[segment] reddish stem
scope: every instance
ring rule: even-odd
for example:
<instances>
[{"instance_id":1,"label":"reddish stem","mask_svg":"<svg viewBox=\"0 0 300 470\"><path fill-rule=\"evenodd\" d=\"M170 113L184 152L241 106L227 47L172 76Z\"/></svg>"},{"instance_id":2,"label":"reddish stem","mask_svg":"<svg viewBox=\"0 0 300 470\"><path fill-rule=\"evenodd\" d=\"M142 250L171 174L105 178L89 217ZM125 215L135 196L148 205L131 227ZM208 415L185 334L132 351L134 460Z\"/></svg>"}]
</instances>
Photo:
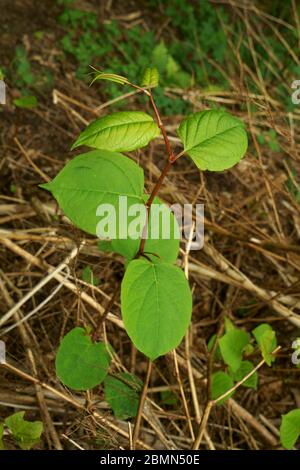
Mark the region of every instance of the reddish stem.
<instances>
[{"instance_id":1,"label":"reddish stem","mask_svg":"<svg viewBox=\"0 0 300 470\"><path fill-rule=\"evenodd\" d=\"M155 114L156 116L157 121L158 125L162 132L165 143L166 148L169 158L170 161L173 162L175 157L169 140L164 126L161 119L156 105L151 92L150 93L149 98Z\"/></svg>"},{"instance_id":2,"label":"reddish stem","mask_svg":"<svg viewBox=\"0 0 300 470\"><path fill-rule=\"evenodd\" d=\"M147 210L147 219L145 225L143 229L142 236L137 257L143 255L147 236L148 223L152 204L161 187L164 180L171 167L175 160L175 157L168 137L164 126L162 121L158 110L152 95L151 90L148 95L156 117L157 123L162 133L164 140L168 156L169 157L161 173L159 178L156 183L146 204Z\"/></svg>"}]
</instances>

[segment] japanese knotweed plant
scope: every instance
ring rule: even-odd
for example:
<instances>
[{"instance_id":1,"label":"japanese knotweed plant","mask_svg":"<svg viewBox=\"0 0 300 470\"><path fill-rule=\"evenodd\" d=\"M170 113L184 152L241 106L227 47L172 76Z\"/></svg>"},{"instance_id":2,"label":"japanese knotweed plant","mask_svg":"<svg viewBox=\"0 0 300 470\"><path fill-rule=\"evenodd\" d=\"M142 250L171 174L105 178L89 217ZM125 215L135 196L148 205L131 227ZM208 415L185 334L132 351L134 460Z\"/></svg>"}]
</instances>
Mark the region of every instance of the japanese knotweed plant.
<instances>
[{"instance_id":1,"label":"japanese knotweed plant","mask_svg":"<svg viewBox=\"0 0 300 470\"><path fill-rule=\"evenodd\" d=\"M213 373L211 379L211 387L210 394L212 398L218 405L222 404L234 394L237 387L236 384L240 384L244 387L257 389L258 379L258 374L254 365L250 359L255 349L253 342L253 338L263 358L263 360L270 368L275 360L274 351L276 351L277 345L276 333L269 324L264 323L255 328L252 332L252 336L245 331L234 326L230 319L226 317L224 318L225 333L219 339L215 333L208 342L208 350L213 353L215 362L223 363L223 369Z\"/></svg>"},{"instance_id":2,"label":"japanese knotweed plant","mask_svg":"<svg viewBox=\"0 0 300 470\"><path fill-rule=\"evenodd\" d=\"M146 69L140 86L129 82L124 76L96 72L94 80L109 80L122 85L126 84L148 97L154 116L142 111L116 112L96 119L81 133L72 148L84 146L94 149L77 156L66 165L52 181L41 186L52 193L65 215L80 229L99 238L105 238L106 234L99 232L97 209L100 204L110 204L114 209L119 221L121 195L127 198L128 212L133 204L140 203L146 207L142 233L147 232L147 225L151 225L150 212L153 203L160 205L164 213L169 214L172 224L169 239L164 239L159 228L158 237L123 238L118 233L114 239L104 242L105 249L123 255L126 259L126 268L121 287L121 305L122 317L126 331L137 349L146 355L152 361L177 347L181 341L190 323L192 311L192 296L188 281L183 272L176 264L179 251L178 226L175 218L169 209L157 196L166 175L180 157L188 155L201 171L220 171L230 168L241 160L247 150L247 136L243 122L226 112L215 110L205 110L186 117L179 126L177 132L184 149L175 155L152 94L152 89L158 85L158 73L156 69ZM57 353L56 362L57 373L62 382L73 389L87 390L104 381L110 364L111 352L104 343L94 341L95 334L78 326L65 336ZM166 163L151 193L147 194L144 188L144 171L134 160L123 154L144 147L162 134L167 156Z\"/></svg>"},{"instance_id":3,"label":"japanese knotweed plant","mask_svg":"<svg viewBox=\"0 0 300 470\"><path fill-rule=\"evenodd\" d=\"M36 421L32 422L24 419L25 411L21 411L11 415L5 419L4 423L0 422L0 450L4 450L5 448L3 440L4 432L7 430L15 442L21 449L25 450L29 450L36 444L40 441L40 438L43 431L43 423L40 421Z\"/></svg>"}]
</instances>

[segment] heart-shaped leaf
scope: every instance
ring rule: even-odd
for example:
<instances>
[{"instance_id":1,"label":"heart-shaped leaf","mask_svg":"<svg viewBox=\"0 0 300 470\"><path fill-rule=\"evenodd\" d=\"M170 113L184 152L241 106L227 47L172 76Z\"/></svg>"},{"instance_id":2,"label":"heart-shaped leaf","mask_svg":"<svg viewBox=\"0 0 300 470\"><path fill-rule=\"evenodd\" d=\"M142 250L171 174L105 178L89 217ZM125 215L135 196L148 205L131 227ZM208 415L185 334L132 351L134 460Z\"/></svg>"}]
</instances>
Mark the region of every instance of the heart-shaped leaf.
<instances>
[{"instance_id":1,"label":"heart-shaped leaf","mask_svg":"<svg viewBox=\"0 0 300 470\"><path fill-rule=\"evenodd\" d=\"M4 430L4 426L1 422L0 424L0 451L3 450L4 450L3 438Z\"/></svg>"},{"instance_id":2,"label":"heart-shaped leaf","mask_svg":"<svg viewBox=\"0 0 300 470\"><path fill-rule=\"evenodd\" d=\"M148 67L144 72L141 83L143 87L144 86L151 88L158 86L159 76L159 74L157 68L153 67Z\"/></svg>"},{"instance_id":3,"label":"heart-shaped leaf","mask_svg":"<svg viewBox=\"0 0 300 470\"><path fill-rule=\"evenodd\" d=\"M204 170L217 171L221 171L229 168L236 164L244 155L247 149L248 142L246 133L243 122L227 113L222 111L214 110L208 110L193 114L185 119L180 125L178 130L178 134L184 145L184 150L193 160L199 169Z\"/></svg>"},{"instance_id":4,"label":"heart-shaped leaf","mask_svg":"<svg viewBox=\"0 0 300 470\"><path fill-rule=\"evenodd\" d=\"M230 366L233 371L235 372L240 368L242 361L243 350L249 342L249 336L245 331L235 328L226 332L219 341L219 345L221 354L225 363Z\"/></svg>"},{"instance_id":5,"label":"heart-shaped leaf","mask_svg":"<svg viewBox=\"0 0 300 470\"><path fill-rule=\"evenodd\" d=\"M19 446L24 450L29 450L35 443L39 442L43 429L43 424L41 421L37 421L31 422L24 419L25 412L21 411L14 414L5 419L5 424L10 430L14 438Z\"/></svg>"},{"instance_id":6,"label":"heart-shaped leaf","mask_svg":"<svg viewBox=\"0 0 300 470\"><path fill-rule=\"evenodd\" d=\"M192 297L188 282L182 270L174 265L160 261L152 262L143 259L139 259L130 262L123 278L121 289L121 303L122 315L126 331L136 347L152 360L176 348L182 339L187 329L191 318L192 306Z\"/></svg>"},{"instance_id":7,"label":"heart-shaped leaf","mask_svg":"<svg viewBox=\"0 0 300 470\"><path fill-rule=\"evenodd\" d=\"M104 387L105 399L113 410L115 416L119 419L125 419L136 416L139 402L139 394L142 389L143 384L138 378L133 375L122 372L112 376L107 376L104 382Z\"/></svg>"},{"instance_id":8,"label":"heart-shaped leaf","mask_svg":"<svg viewBox=\"0 0 300 470\"><path fill-rule=\"evenodd\" d=\"M233 388L234 384L233 379L226 373L222 371L218 371L212 375L211 389L212 399L216 400L231 389ZM222 404L230 398L234 393L234 391L227 396L221 400L217 402L218 406Z\"/></svg>"},{"instance_id":9,"label":"heart-shaped leaf","mask_svg":"<svg viewBox=\"0 0 300 470\"><path fill-rule=\"evenodd\" d=\"M14 99L13 102L17 107L24 108L32 108L37 107L38 103L38 101L36 97L32 95L28 96L24 96L20 98Z\"/></svg>"},{"instance_id":10,"label":"heart-shaped leaf","mask_svg":"<svg viewBox=\"0 0 300 470\"><path fill-rule=\"evenodd\" d=\"M249 361L243 361L240 366L238 370L234 371L232 371L231 370L233 379L237 382L239 382L244 379L244 377L253 371L254 367L253 363ZM254 372L242 385L247 388L257 388L258 376L257 372Z\"/></svg>"},{"instance_id":11,"label":"heart-shaped leaf","mask_svg":"<svg viewBox=\"0 0 300 470\"><path fill-rule=\"evenodd\" d=\"M295 409L282 416L282 420L280 428L280 439L282 444L285 448L289 450L293 448L297 441L300 435L300 409Z\"/></svg>"},{"instance_id":12,"label":"heart-shaped leaf","mask_svg":"<svg viewBox=\"0 0 300 470\"><path fill-rule=\"evenodd\" d=\"M143 112L137 111L130 111L128 112L117 112L98 119L90 124L80 135L72 147L73 149L79 146L84 145L99 149L105 149L113 151L131 151L145 146L153 139L159 135L160 131L157 125L151 116Z\"/></svg>"},{"instance_id":13,"label":"heart-shaped leaf","mask_svg":"<svg viewBox=\"0 0 300 470\"><path fill-rule=\"evenodd\" d=\"M111 246L111 241L109 240L99 240L97 244L97 247L100 252L107 253L113 252L113 250Z\"/></svg>"},{"instance_id":14,"label":"heart-shaped leaf","mask_svg":"<svg viewBox=\"0 0 300 470\"><path fill-rule=\"evenodd\" d=\"M262 355L268 366L270 366L275 360L275 356L272 355L272 353L275 349L277 345L277 340L275 332L269 324L264 323L255 328L252 332L261 351Z\"/></svg>"},{"instance_id":15,"label":"heart-shaped leaf","mask_svg":"<svg viewBox=\"0 0 300 470\"><path fill-rule=\"evenodd\" d=\"M79 228L91 234L106 237L97 228L100 218L97 214L97 209L100 204L110 204L115 210L117 224L120 210L119 196L127 196L127 207L138 203L143 204L143 197L144 178L142 169L133 161L121 154L104 150L96 150L78 156L71 160L50 183L41 185L41 187L50 191L56 199L60 207L68 218Z\"/></svg>"},{"instance_id":16,"label":"heart-shaped leaf","mask_svg":"<svg viewBox=\"0 0 300 470\"><path fill-rule=\"evenodd\" d=\"M110 363L110 356L107 345L103 343L93 343L90 337L83 328L77 327L70 331L63 339L58 350L56 357L56 372L61 381L67 386L75 390L87 390L94 387L103 381L107 374Z\"/></svg>"}]
</instances>

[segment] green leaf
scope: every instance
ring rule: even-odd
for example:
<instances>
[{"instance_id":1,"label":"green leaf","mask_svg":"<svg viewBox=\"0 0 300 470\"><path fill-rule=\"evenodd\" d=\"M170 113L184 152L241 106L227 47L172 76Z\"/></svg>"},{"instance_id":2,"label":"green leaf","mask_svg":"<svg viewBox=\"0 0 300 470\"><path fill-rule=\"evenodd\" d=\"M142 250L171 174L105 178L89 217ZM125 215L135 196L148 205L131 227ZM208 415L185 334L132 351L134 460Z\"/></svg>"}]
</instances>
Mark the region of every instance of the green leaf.
<instances>
[{"instance_id":1,"label":"green leaf","mask_svg":"<svg viewBox=\"0 0 300 470\"><path fill-rule=\"evenodd\" d=\"M111 240L99 240L97 244L97 247L101 252L108 253L113 251L111 245Z\"/></svg>"},{"instance_id":2,"label":"green leaf","mask_svg":"<svg viewBox=\"0 0 300 470\"><path fill-rule=\"evenodd\" d=\"M167 263L157 261L152 263L143 259L139 259L130 262L124 276L121 287L121 305L122 315L126 331L136 347L152 360L176 348L181 341L188 327L191 318L192 306L192 297L188 282L182 270L175 266Z\"/></svg>"},{"instance_id":3,"label":"green leaf","mask_svg":"<svg viewBox=\"0 0 300 470\"><path fill-rule=\"evenodd\" d=\"M173 213L160 199L156 197L153 202L151 209L148 231L148 237L145 243L145 253L149 254L151 253L157 256L163 261L171 263L174 263L178 257L180 241L180 235L178 223ZM112 240L111 245L112 250L122 255L128 260L133 259L137 253L140 245L140 237L135 240L131 238L123 239L116 239ZM146 213L139 228L141 235L146 221ZM169 232L164 234L164 230L168 225L170 228ZM144 201L146 202L149 197L148 195L144 195ZM152 233L152 227L154 227L154 231Z\"/></svg>"},{"instance_id":4,"label":"green leaf","mask_svg":"<svg viewBox=\"0 0 300 470\"><path fill-rule=\"evenodd\" d=\"M265 138L263 134L258 134L257 137L258 142L262 145L265 144Z\"/></svg>"},{"instance_id":5,"label":"green leaf","mask_svg":"<svg viewBox=\"0 0 300 470\"><path fill-rule=\"evenodd\" d=\"M4 432L4 424L2 423L0 423L0 450L4 450L3 438Z\"/></svg>"},{"instance_id":6,"label":"green leaf","mask_svg":"<svg viewBox=\"0 0 300 470\"><path fill-rule=\"evenodd\" d=\"M184 72L179 65L173 58L172 56L169 56L167 61L166 70L166 74L168 81L169 82L180 87L185 88L191 85L191 78L188 73Z\"/></svg>"},{"instance_id":7,"label":"green leaf","mask_svg":"<svg viewBox=\"0 0 300 470\"><path fill-rule=\"evenodd\" d=\"M23 46L17 46L15 52L15 56L14 63L15 67L15 72L13 75L14 81L19 87L24 89L33 84L34 80L34 76L31 69L31 65L29 61L27 56L27 52Z\"/></svg>"},{"instance_id":8,"label":"green leaf","mask_svg":"<svg viewBox=\"0 0 300 470\"><path fill-rule=\"evenodd\" d=\"M80 135L72 147L73 149L79 146L84 145L99 149L106 149L112 151L130 151L144 147L153 139L159 135L160 131L157 125L151 116L143 112L136 111L116 112L98 119L90 124Z\"/></svg>"},{"instance_id":9,"label":"green leaf","mask_svg":"<svg viewBox=\"0 0 300 470\"><path fill-rule=\"evenodd\" d=\"M152 56L152 65L156 68L157 68L159 73L161 73L165 71L167 64L169 56L169 54L164 42L162 41L153 49Z\"/></svg>"},{"instance_id":10,"label":"green leaf","mask_svg":"<svg viewBox=\"0 0 300 470\"><path fill-rule=\"evenodd\" d=\"M110 362L110 355L107 346L103 343L93 343L91 339L83 328L77 327L70 331L63 339L58 350L56 357L56 372L61 381L67 386L75 390L87 390L92 388L101 383L107 375Z\"/></svg>"},{"instance_id":11,"label":"green leaf","mask_svg":"<svg viewBox=\"0 0 300 470\"><path fill-rule=\"evenodd\" d=\"M93 272L90 266L85 266L83 270L82 271L82 279L84 282L92 284L93 274Z\"/></svg>"},{"instance_id":12,"label":"green leaf","mask_svg":"<svg viewBox=\"0 0 300 470\"><path fill-rule=\"evenodd\" d=\"M18 98L13 100L13 102L17 107L24 108L33 108L37 106L38 104L37 98L34 96L24 96L20 98Z\"/></svg>"},{"instance_id":13,"label":"green leaf","mask_svg":"<svg viewBox=\"0 0 300 470\"><path fill-rule=\"evenodd\" d=\"M34 37L39 40L42 40L44 36L44 31L35 31L34 33Z\"/></svg>"},{"instance_id":14,"label":"green leaf","mask_svg":"<svg viewBox=\"0 0 300 470\"><path fill-rule=\"evenodd\" d=\"M31 422L24 420L25 411L21 411L14 414L6 418L5 423L10 430L14 438L20 447L25 450L29 449L40 440L41 435L43 431L43 423L40 421Z\"/></svg>"},{"instance_id":15,"label":"green leaf","mask_svg":"<svg viewBox=\"0 0 300 470\"><path fill-rule=\"evenodd\" d=\"M296 443L300 435L300 409L295 409L282 416L282 419L280 429L280 440L282 444L286 449L291 450Z\"/></svg>"},{"instance_id":16,"label":"green leaf","mask_svg":"<svg viewBox=\"0 0 300 470\"><path fill-rule=\"evenodd\" d=\"M298 180L298 176L297 172L293 166L289 165L289 170L288 172L290 176L289 177L285 185L287 189L296 200L299 204L300 202L300 184Z\"/></svg>"},{"instance_id":17,"label":"green leaf","mask_svg":"<svg viewBox=\"0 0 300 470\"><path fill-rule=\"evenodd\" d=\"M254 369L254 364L249 361L243 361L240 366L239 369L234 372L232 372L233 379L237 382L239 382ZM251 388L257 388L258 376L257 372L255 372L242 384L244 387Z\"/></svg>"},{"instance_id":18,"label":"green leaf","mask_svg":"<svg viewBox=\"0 0 300 470\"><path fill-rule=\"evenodd\" d=\"M246 152L248 143L246 133L243 122L227 113L222 111L214 110L209 110L193 114L185 119L180 125L178 130L178 134L184 145L184 152L190 156L200 170L220 171L229 168L239 162Z\"/></svg>"},{"instance_id":19,"label":"green leaf","mask_svg":"<svg viewBox=\"0 0 300 470\"><path fill-rule=\"evenodd\" d=\"M10 183L10 188L9 188L12 193L15 194L17 190L17 186L16 185L12 183L11 185Z\"/></svg>"},{"instance_id":20,"label":"green leaf","mask_svg":"<svg viewBox=\"0 0 300 470\"><path fill-rule=\"evenodd\" d=\"M275 349L277 345L276 333L269 324L261 324L252 331L252 332L261 351L263 357L267 365L270 366L275 361L275 357L271 354Z\"/></svg>"},{"instance_id":21,"label":"green leaf","mask_svg":"<svg viewBox=\"0 0 300 470\"><path fill-rule=\"evenodd\" d=\"M98 71L98 70L93 67L91 68L93 69L95 75L90 85L91 85L96 81L101 80L105 80L121 84L129 84L129 82L127 78L122 76L110 73L106 73Z\"/></svg>"},{"instance_id":22,"label":"green leaf","mask_svg":"<svg viewBox=\"0 0 300 470\"><path fill-rule=\"evenodd\" d=\"M225 315L224 322L225 332L230 332L228 331L234 330L236 329L232 321L226 316Z\"/></svg>"},{"instance_id":23,"label":"green leaf","mask_svg":"<svg viewBox=\"0 0 300 470\"><path fill-rule=\"evenodd\" d=\"M216 339L218 341L219 341L216 334L213 334L209 339L207 344L207 348L209 352L211 352L215 344ZM215 360L218 361L222 359L219 344L218 344L215 350L214 357Z\"/></svg>"},{"instance_id":24,"label":"green leaf","mask_svg":"<svg viewBox=\"0 0 300 470\"><path fill-rule=\"evenodd\" d=\"M249 344L245 347L243 352L245 357L249 356L254 352L254 348L252 344L251 343L247 343Z\"/></svg>"},{"instance_id":25,"label":"green leaf","mask_svg":"<svg viewBox=\"0 0 300 470\"><path fill-rule=\"evenodd\" d=\"M219 341L220 350L223 358L224 362L231 367L231 369L235 372L240 368L242 361L243 351L246 346L249 342L249 337L247 333L242 330L236 328L227 332Z\"/></svg>"},{"instance_id":26,"label":"green leaf","mask_svg":"<svg viewBox=\"0 0 300 470\"><path fill-rule=\"evenodd\" d=\"M161 401L163 405L176 406L178 403L178 399L175 393L171 390L165 390L160 393L161 399Z\"/></svg>"},{"instance_id":27,"label":"green leaf","mask_svg":"<svg viewBox=\"0 0 300 470\"><path fill-rule=\"evenodd\" d=\"M97 225L100 217L95 214L100 204L109 204L115 209L117 222L119 218L119 196L127 196L127 207L137 203L144 204L142 199L144 183L143 171L135 162L121 154L104 150L97 150L79 155L69 162L50 183L40 185L41 187L50 191L67 217L79 228L91 234L106 238L106 233L97 232Z\"/></svg>"},{"instance_id":28,"label":"green leaf","mask_svg":"<svg viewBox=\"0 0 300 470\"><path fill-rule=\"evenodd\" d=\"M211 391L212 399L215 400L231 389L234 385L233 379L226 373L222 371L218 371L220 372L217 372L212 375L211 386ZM234 393L235 392L231 392L227 397L223 399L218 402L218 406L222 404L231 397Z\"/></svg>"},{"instance_id":29,"label":"green leaf","mask_svg":"<svg viewBox=\"0 0 300 470\"><path fill-rule=\"evenodd\" d=\"M99 284L99 279L97 279L94 277L92 268L89 266L85 266L82 272L82 280L85 282L93 285L96 286Z\"/></svg>"},{"instance_id":30,"label":"green leaf","mask_svg":"<svg viewBox=\"0 0 300 470\"><path fill-rule=\"evenodd\" d=\"M115 416L119 419L125 419L136 416L138 410L139 398L139 394L142 389L143 384L136 376L122 372L117 374L113 377L109 376L104 380L104 387L105 399L113 410Z\"/></svg>"},{"instance_id":31,"label":"green leaf","mask_svg":"<svg viewBox=\"0 0 300 470\"><path fill-rule=\"evenodd\" d=\"M180 70L180 66L178 64L173 58L172 56L169 56L167 61L166 68L166 72L168 79L172 79L177 77L176 76Z\"/></svg>"},{"instance_id":32,"label":"green leaf","mask_svg":"<svg viewBox=\"0 0 300 470\"><path fill-rule=\"evenodd\" d=\"M158 86L159 78L159 74L157 68L154 67L150 68L150 67L145 70L141 81L141 85L147 87L151 88L156 87Z\"/></svg>"},{"instance_id":33,"label":"green leaf","mask_svg":"<svg viewBox=\"0 0 300 470\"><path fill-rule=\"evenodd\" d=\"M269 139L269 143L268 141L269 146L270 150L271 150L274 152L278 152L280 151L280 147L278 142L277 135L274 129L270 129L268 133L270 141Z\"/></svg>"}]
</instances>

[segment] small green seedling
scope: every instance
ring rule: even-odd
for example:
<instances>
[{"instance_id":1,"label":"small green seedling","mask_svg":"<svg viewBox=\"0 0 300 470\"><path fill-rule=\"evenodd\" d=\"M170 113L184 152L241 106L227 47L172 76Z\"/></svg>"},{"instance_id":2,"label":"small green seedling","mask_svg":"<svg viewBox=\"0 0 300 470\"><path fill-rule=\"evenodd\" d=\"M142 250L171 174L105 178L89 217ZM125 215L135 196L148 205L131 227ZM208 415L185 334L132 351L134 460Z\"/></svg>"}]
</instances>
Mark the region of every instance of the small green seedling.
<instances>
[{"instance_id":1,"label":"small green seedling","mask_svg":"<svg viewBox=\"0 0 300 470\"><path fill-rule=\"evenodd\" d=\"M28 109L37 107L38 103L37 98L33 95L29 95L27 96L23 96L19 98L13 100L14 105L21 108L26 108Z\"/></svg>"},{"instance_id":2,"label":"small green seedling","mask_svg":"<svg viewBox=\"0 0 300 470\"><path fill-rule=\"evenodd\" d=\"M93 150L77 156L67 164L52 181L41 186L51 192L65 214L78 228L103 240L105 249L124 255L126 268L121 287L121 311L125 328L134 345L152 361L178 347L190 323L192 311L192 296L188 281L180 267L175 264L179 253L178 227L171 210L156 197L165 177L179 158L188 155L200 170L221 171L230 168L241 160L247 149L247 135L243 122L224 111L206 110L187 116L180 124L177 132L184 149L175 156L151 91L158 83L158 70L148 68L143 75L142 86L130 83L126 77L109 73L96 72L93 82L106 79L122 86L131 86L147 97L153 110L154 116L142 111L116 112L99 118L90 124L77 139L72 148L87 146ZM65 336L59 348L56 360L57 374L64 384L75 389L86 390L94 387L105 379L106 396L116 414L122 416L132 414L132 410L122 410L116 402L112 389L112 378L106 378L110 361L109 351L103 343L94 343L84 329L77 327ZM142 237L135 239L118 234L111 240L106 240L106 232L99 222L97 211L99 204L108 204L113 207L119 220L120 212L120 196L126 197L129 210L136 203L144 205L146 214L142 222L143 233L151 223L150 215L153 202L161 205L164 212L173 222L173 227L167 240L159 233L158 238ZM161 134L165 142L167 161L150 195L144 191L144 170L131 158L123 154L145 147ZM232 330L221 340L220 346L225 362L231 366L233 374L241 374L242 352L249 341L247 334L240 330ZM114 381L114 387L125 388ZM232 351L227 345L234 343Z\"/></svg>"},{"instance_id":3,"label":"small green seedling","mask_svg":"<svg viewBox=\"0 0 300 470\"><path fill-rule=\"evenodd\" d=\"M283 447L289 450L293 448L300 436L300 409L295 409L282 416L282 419L280 429L280 439Z\"/></svg>"},{"instance_id":4,"label":"small green seedling","mask_svg":"<svg viewBox=\"0 0 300 470\"><path fill-rule=\"evenodd\" d=\"M43 431L43 423L40 421L36 421L32 422L24 419L25 412L21 411L14 414L5 419L4 423L0 423L0 450L4 450L3 436L5 427L8 429L14 440L19 447L24 450L28 450L32 448L35 444L39 442L41 435Z\"/></svg>"},{"instance_id":5,"label":"small green seedling","mask_svg":"<svg viewBox=\"0 0 300 470\"><path fill-rule=\"evenodd\" d=\"M26 89L31 86L34 82L34 77L29 59L28 58L26 50L23 46L17 46L15 52L15 56L13 64L14 66L14 79L18 87L22 89Z\"/></svg>"},{"instance_id":6,"label":"small green seedling","mask_svg":"<svg viewBox=\"0 0 300 470\"><path fill-rule=\"evenodd\" d=\"M161 403L164 405L175 407L178 405L178 400L179 402L177 395L171 390L165 390L161 392L160 393Z\"/></svg>"},{"instance_id":7,"label":"small green seedling","mask_svg":"<svg viewBox=\"0 0 300 470\"><path fill-rule=\"evenodd\" d=\"M251 332L254 336L261 351L263 358L269 367L275 361L275 357L271 354L277 346L277 341L275 332L269 324L264 323L260 325Z\"/></svg>"},{"instance_id":8,"label":"small green seedling","mask_svg":"<svg viewBox=\"0 0 300 470\"><path fill-rule=\"evenodd\" d=\"M3 438L4 432L4 424L2 423L0 423L0 450L4 450Z\"/></svg>"},{"instance_id":9,"label":"small green seedling","mask_svg":"<svg viewBox=\"0 0 300 470\"><path fill-rule=\"evenodd\" d=\"M87 331L78 327L70 331L64 338L56 356L56 371L58 376L64 384L76 390L87 390L92 388L102 382L107 375L110 363L110 352L104 343L93 343Z\"/></svg>"},{"instance_id":10,"label":"small green seedling","mask_svg":"<svg viewBox=\"0 0 300 470\"><path fill-rule=\"evenodd\" d=\"M85 266L85 267L82 272L82 280L85 282L93 285L96 286L99 284L99 279L95 278L93 271L91 267L92 266Z\"/></svg>"},{"instance_id":11,"label":"small green seedling","mask_svg":"<svg viewBox=\"0 0 300 470\"><path fill-rule=\"evenodd\" d=\"M212 374L211 389L212 400L216 400L218 405L222 404L235 393L235 385L241 383L242 386L248 388L257 388L258 380L258 374L255 369L255 366L248 358L255 350L251 336L241 329L235 327L229 319L225 318L225 334L218 339L214 334L208 342L208 350L212 351L214 347L214 360L218 362L224 361L225 371L219 371ZM262 324L253 330L252 334L256 342L262 356L267 365L271 366L276 357L271 353L273 353L277 345L276 333L269 324ZM231 390L234 389L223 399L217 399ZM216 349L214 346L215 341L218 341Z\"/></svg>"},{"instance_id":12,"label":"small green seedling","mask_svg":"<svg viewBox=\"0 0 300 470\"><path fill-rule=\"evenodd\" d=\"M104 381L104 389L105 399L112 409L116 417L123 420L136 416L138 410L139 396L143 386L143 382L135 376L128 373L122 372L112 376L107 376Z\"/></svg>"}]
</instances>

